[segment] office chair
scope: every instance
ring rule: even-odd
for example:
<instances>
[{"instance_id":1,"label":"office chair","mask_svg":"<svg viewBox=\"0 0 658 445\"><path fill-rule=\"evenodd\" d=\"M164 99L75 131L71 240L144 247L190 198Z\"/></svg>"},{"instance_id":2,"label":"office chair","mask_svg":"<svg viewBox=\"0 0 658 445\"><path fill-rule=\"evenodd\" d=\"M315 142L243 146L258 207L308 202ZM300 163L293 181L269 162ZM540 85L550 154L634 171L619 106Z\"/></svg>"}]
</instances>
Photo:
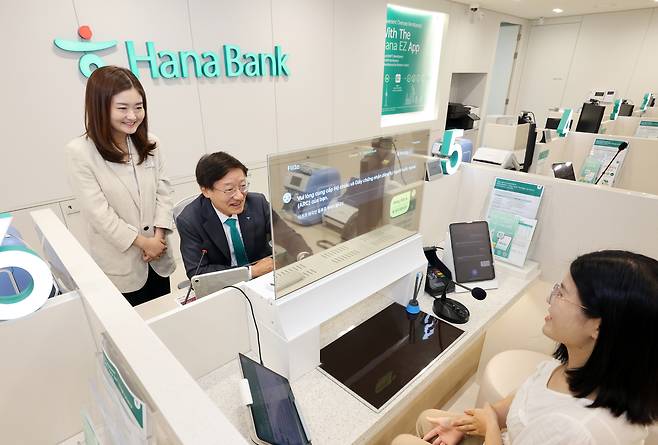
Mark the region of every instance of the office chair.
<instances>
[{"instance_id":1,"label":"office chair","mask_svg":"<svg viewBox=\"0 0 658 445\"><path fill-rule=\"evenodd\" d=\"M198 193L187 197L177 202L173 207L173 215L174 225L177 226L177 219L187 205L191 203L195 199L200 195ZM184 280L177 284L177 289L183 289L191 285L190 280Z\"/></svg>"},{"instance_id":2,"label":"office chair","mask_svg":"<svg viewBox=\"0 0 658 445\"><path fill-rule=\"evenodd\" d=\"M176 226L176 221L178 217L182 212L186 206L199 196L198 192L197 194L192 195L185 198L177 202L173 207L173 217L174 223Z\"/></svg>"}]
</instances>

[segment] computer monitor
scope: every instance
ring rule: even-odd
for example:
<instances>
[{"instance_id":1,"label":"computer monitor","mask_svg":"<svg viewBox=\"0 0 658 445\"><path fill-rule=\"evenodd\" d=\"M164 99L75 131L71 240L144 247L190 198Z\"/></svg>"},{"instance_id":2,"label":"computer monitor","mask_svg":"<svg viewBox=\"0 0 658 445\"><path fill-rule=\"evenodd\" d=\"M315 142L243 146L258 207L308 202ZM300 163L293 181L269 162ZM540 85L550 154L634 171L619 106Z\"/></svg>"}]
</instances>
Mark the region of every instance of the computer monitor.
<instances>
[{"instance_id":1,"label":"computer monitor","mask_svg":"<svg viewBox=\"0 0 658 445\"><path fill-rule=\"evenodd\" d=\"M533 122L529 124L529 128L528 135L525 152L522 169L523 172L528 172L533 160L535 149L537 135L536 128L536 124Z\"/></svg>"},{"instance_id":2,"label":"computer monitor","mask_svg":"<svg viewBox=\"0 0 658 445\"><path fill-rule=\"evenodd\" d=\"M560 120L559 118L552 118L550 117L546 119L545 128L548 129L552 129L557 130Z\"/></svg>"},{"instance_id":3,"label":"computer monitor","mask_svg":"<svg viewBox=\"0 0 658 445\"><path fill-rule=\"evenodd\" d=\"M552 168L555 178L557 178L575 181L576 180L574 171L573 166L571 162L563 162L559 163L553 163Z\"/></svg>"},{"instance_id":4,"label":"computer monitor","mask_svg":"<svg viewBox=\"0 0 658 445\"><path fill-rule=\"evenodd\" d=\"M561 118L552 118L550 117L546 119L545 129L549 129L556 130L558 129ZM573 119L569 121L569 127L567 128L571 128L573 123Z\"/></svg>"},{"instance_id":5,"label":"computer monitor","mask_svg":"<svg viewBox=\"0 0 658 445\"><path fill-rule=\"evenodd\" d=\"M619 116L632 116L632 115L634 108L634 104L622 103L620 107L619 114Z\"/></svg>"},{"instance_id":6,"label":"computer monitor","mask_svg":"<svg viewBox=\"0 0 658 445\"><path fill-rule=\"evenodd\" d=\"M556 130L560 125L560 121L563 119L559 117L548 117L550 118L546 118L546 125L543 127L549 130ZM569 121L569 127L570 129L573 124L573 119Z\"/></svg>"},{"instance_id":7,"label":"computer monitor","mask_svg":"<svg viewBox=\"0 0 658 445\"><path fill-rule=\"evenodd\" d=\"M397 164L402 169L400 157L395 142L392 137L382 137L371 141L372 151L361 158L359 166L359 178L353 178L360 183L349 188L339 201L358 209L354 219L344 227L341 235L344 240L350 239L368 232L381 225L384 206L384 193L386 180L394 170Z\"/></svg>"},{"instance_id":8,"label":"computer monitor","mask_svg":"<svg viewBox=\"0 0 658 445\"><path fill-rule=\"evenodd\" d=\"M578 123L576 128L576 132L598 133L604 115L605 107L598 105L584 102Z\"/></svg>"}]
</instances>

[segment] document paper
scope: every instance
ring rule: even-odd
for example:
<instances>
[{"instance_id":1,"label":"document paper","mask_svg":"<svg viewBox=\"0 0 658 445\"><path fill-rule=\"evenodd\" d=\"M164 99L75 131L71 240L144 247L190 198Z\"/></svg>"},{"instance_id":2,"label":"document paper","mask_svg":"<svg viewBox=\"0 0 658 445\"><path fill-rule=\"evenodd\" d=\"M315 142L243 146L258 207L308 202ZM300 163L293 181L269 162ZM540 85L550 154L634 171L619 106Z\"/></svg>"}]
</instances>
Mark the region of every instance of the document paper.
<instances>
[{"instance_id":1,"label":"document paper","mask_svg":"<svg viewBox=\"0 0 658 445\"><path fill-rule=\"evenodd\" d=\"M496 259L521 267L524 265L537 222L536 218L544 187L540 185L500 178L496 178L488 211L487 219L489 226L493 253Z\"/></svg>"},{"instance_id":2,"label":"document paper","mask_svg":"<svg viewBox=\"0 0 658 445\"><path fill-rule=\"evenodd\" d=\"M620 145L628 141L597 138L594 143L587 158L585 160L581 169L578 180L580 182L595 183L599 177L605 172L599 183L601 185L612 186L614 183L625 158L628 148L622 151L617 155ZM615 161L610 164L614 157Z\"/></svg>"}]
</instances>

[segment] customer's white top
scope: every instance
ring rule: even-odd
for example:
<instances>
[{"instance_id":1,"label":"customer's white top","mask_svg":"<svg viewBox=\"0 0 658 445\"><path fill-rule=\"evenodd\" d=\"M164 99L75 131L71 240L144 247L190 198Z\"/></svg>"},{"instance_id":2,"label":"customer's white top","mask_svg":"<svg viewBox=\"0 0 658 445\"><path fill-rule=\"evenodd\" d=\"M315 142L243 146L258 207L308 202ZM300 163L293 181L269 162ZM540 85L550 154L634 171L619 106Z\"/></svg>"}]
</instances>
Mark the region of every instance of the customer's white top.
<instances>
[{"instance_id":1,"label":"customer's white top","mask_svg":"<svg viewBox=\"0 0 658 445\"><path fill-rule=\"evenodd\" d=\"M507 418L508 431L504 436L505 445L560 445L575 444L592 445L643 444L648 432L645 427L630 424L623 415L617 418L612 415L610 411L604 408L586 408L591 404L591 400L572 397L571 395L557 392L547 388L548 381L553 372L561 363L556 360L550 360L541 363L534 374L526 380L517 392L511 404Z\"/></svg>"}]
</instances>

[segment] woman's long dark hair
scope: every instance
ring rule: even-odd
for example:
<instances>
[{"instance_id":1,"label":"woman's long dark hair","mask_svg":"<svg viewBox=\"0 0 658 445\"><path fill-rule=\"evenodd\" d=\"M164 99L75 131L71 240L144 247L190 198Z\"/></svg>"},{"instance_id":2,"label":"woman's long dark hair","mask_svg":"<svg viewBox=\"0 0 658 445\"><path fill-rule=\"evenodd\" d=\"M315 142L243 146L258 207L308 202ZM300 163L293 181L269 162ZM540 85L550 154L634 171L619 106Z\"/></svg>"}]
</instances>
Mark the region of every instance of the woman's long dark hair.
<instances>
[{"instance_id":1,"label":"woman's long dark hair","mask_svg":"<svg viewBox=\"0 0 658 445\"><path fill-rule=\"evenodd\" d=\"M574 396L583 398L594 395L594 402L588 406L608 408L616 417L626 413L627 420L634 424L648 425L658 420L658 261L646 256L625 251L608 250L586 254L577 258L570 266L570 273L576 286L587 317L600 319L599 333L592 353L583 367L566 371L570 390ZM568 359L568 349L561 343L553 355L565 364Z\"/></svg>"},{"instance_id":2,"label":"woman's long dark hair","mask_svg":"<svg viewBox=\"0 0 658 445\"><path fill-rule=\"evenodd\" d=\"M112 138L112 130L110 118L112 97L124 91L135 88L141 96L143 104L144 118L134 134L129 136L139 155L139 165L147 158L156 147L156 143L148 140L147 103L145 92L137 77L128 69L114 66L104 66L93 71L87 82L85 98L85 122L86 134L94 143L101 156L107 161L118 163L124 162L125 154L117 147Z\"/></svg>"}]
</instances>

